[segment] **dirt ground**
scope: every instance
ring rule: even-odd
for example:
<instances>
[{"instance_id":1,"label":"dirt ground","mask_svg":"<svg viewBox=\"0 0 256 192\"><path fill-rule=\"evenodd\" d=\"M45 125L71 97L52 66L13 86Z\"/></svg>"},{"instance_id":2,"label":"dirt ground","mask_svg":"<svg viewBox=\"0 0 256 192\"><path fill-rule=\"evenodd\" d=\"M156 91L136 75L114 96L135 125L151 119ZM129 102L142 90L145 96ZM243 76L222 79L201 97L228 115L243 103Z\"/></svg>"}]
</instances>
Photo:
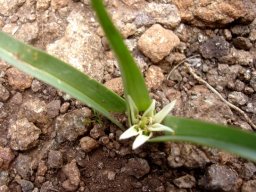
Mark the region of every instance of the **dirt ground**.
<instances>
[{"instance_id":1,"label":"dirt ground","mask_svg":"<svg viewBox=\"0 0 256 192\"><path fill-rule=\"evenodd\" d=\"M118 139L122 131L85 105L65 94L21 72L0 60L0 192L45 192L68 191L91 192L201 192L205 191L256 192L256 168L254 163L218 150L205 147L181 143L173 143L147 144L135 151L131 150L132 140L120 142ZM200 0L196 1L166 0L105 0L108 10L144 75L152 96L157 102L157 110L176 98L177 104L171 114L176 115L236 126L249 131L255 130L256 117L256 0ZM106 39L96 20L87 0L0 0L0 28L18 39L44 50L68 62L121 95L123 94L120 75L115 58L111 52ZM196 80L183 63L184 59L190 68L216 90L227 101L242 110L236 110L225 103L205 85ZM247 119L240 111L246 112Z\"/></svg>"}]
</instances>

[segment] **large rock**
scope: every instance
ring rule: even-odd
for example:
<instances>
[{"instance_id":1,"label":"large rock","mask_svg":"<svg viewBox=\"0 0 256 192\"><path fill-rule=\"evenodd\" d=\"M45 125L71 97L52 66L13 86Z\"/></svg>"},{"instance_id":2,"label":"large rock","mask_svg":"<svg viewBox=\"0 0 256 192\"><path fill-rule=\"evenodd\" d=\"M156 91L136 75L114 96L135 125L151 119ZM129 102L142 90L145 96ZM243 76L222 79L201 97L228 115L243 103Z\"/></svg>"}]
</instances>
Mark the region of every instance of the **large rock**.
<instances>
[{"instance_id":1,"label":"large rock","mask_svg":"<svg viewBox=\"0 0 256 192\"><path fill-rule=\"evenodd\" d=\"M67 19L68 23L65 33L64 37L47 46L47 51L50 53L55 55L60 58L69 63L81 71L84 72L91 77L99 81L103 80L104 64L103 59L100 59L100 50L102 49L101 38L95 34L94 29L90 28L88 23L92 15L89 11L85 14L82 10L80 11L75 11L71 12Z\"/></svg>"},{"instance_id":2,"label":"large rock","mask_svg":"<svg viewBox=\"0 0 256 192\"><path fill-rule=\"evenodd\" d=\"M25 89L30 88L32 83L32 77L26 74L15 68L9 68L6 72L8 79L8 83L15 89L22 91Z\"/></svg>"},{"instance_id":3,"label":"large rock","mask_svg":"<svg viewBox=\"0 0 256 192\"><path fill-rule=\"evenodd\" d=\"M91 115L91 111L87 108L81 108L83 109L78 109L65 114L66 115L64 115L57 117L56 121L55 128L57 132L57 139L59 143L66 141L73 141L88 131L88 127L86 127L85 122L86 118L90 117Z\"/></svg>"},{"instance_id":4,"label":"large rock","mask_svg":"<svg viewBox=\"0 0 256 192\"><path fill-rule=\"evenodd\" d=\"M210 27L217 27L224 26L231 23L235 21L247 22L251 21L255 18L256 12L256 5L255 0L225 0L221 1L215 0L201 0L197 1L189 0L184 1L178 0L172 0L171 2L175 4L179 9L181 13L181 17L183 21L201 27L205 26Z\"/></svg>"},{"instance_id":5,"label":"large rock","mask_svg":"<svg viewBox=\"0 0 256 192\"><path fill-rule=\"evenodd\" d=\"M158 62L168 55L172 49L180 43L180 41L178 37L171 31L164 28L160 25L159 24L155 24L146 31L139 39L138 44L138 48L148 57L154 62Z\"/></svg>"},{"instance_id":6,"label":"large rock","mask_svg":"<svg viewBox=\"0 0 256 192\"><path fill-rule=\"evenodd\" d=\"M24 151L30 149L35 146L38 142L39 136L41 132L41 130L34 125L35 124L29 122L26 118L22 118L24 119L20 119L15 122L10 124L10 126L8 130L8 138L10 138L10 145L13 150L19 150Z\"/></svg>"},{"instance_id":7,"label":"large rock","mask_svg":"<svg viewBox=\"0 0 256 192\"><path fill-rule=\"evenodd\" d=\"M202 179L201 178L200 185L201 185L206 189L210 190L210 191L214 190L219 191L235 191L234 188L235 190L238 180L238 176L237 172L231 169L224 165L213 164L207 169L206 173Z\"/></svg>"}]
</instances>

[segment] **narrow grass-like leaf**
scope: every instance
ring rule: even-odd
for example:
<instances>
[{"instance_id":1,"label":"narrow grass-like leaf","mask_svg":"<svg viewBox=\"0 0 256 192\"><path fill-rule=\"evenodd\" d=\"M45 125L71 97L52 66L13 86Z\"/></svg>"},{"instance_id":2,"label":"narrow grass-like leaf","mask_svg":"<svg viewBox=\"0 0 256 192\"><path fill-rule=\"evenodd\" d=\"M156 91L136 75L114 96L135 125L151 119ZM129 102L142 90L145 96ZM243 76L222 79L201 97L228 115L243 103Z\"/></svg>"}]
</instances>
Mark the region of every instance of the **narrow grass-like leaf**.
<instances>
[{"instance_id":1,"label":"narrow grass-like leaf","mask_svg":"<svg viewBox=\"0 0 256 192\"><path fill-rule=\"evenodd\" d=\"M18 41L6 34L0 31L0 59L7 61L8 63L29 74L61 90L67 93L85 103L99 112L108 118L117 125L122 126L111 116L110 112L122 112L126 111L126 104L124 100L116 94L106 88L102 85L96 81L91 79L83 73L64 62L40 50L36 49L31 46L25 44ZM85 52L80 54L86 54Z\"/></svg>"},{"instance_id":2,"label":"narrow grass-like leaf","mask_svg":"<svg viewBox=\"0 0 256 192\"><path fill-rule=\"evenodd\" d=\"M124 88L126 97L130 95L138 108L139 111L144 111L150 106L151 102L146 85L145 84L143 77L138 67L130 53L123 40L120 34L116 28L113 24L104 7L102 0L91 0L92 5L95 11L99 21L103 29L111 47L115 54L119 63L120 70L122 74Z\"/></svg>"},{"instance_id":3,"label":"narrow grass-like leaf","mask_svg":"<svg viewBox=\"0 0 256 192\"><path fill-rule=\"evenodd\" d=\"M168 116L164 121L164 125L171 127L175 131L175 135L168 135L156 137L150 140L153 142L176 141L183 141L219 148L251 160L256 161L256 134L251 132L243 131L238 128L233 128L215 124L204 122L197 120L187 119L178 117Z\"/></svg>"}]
</instances>

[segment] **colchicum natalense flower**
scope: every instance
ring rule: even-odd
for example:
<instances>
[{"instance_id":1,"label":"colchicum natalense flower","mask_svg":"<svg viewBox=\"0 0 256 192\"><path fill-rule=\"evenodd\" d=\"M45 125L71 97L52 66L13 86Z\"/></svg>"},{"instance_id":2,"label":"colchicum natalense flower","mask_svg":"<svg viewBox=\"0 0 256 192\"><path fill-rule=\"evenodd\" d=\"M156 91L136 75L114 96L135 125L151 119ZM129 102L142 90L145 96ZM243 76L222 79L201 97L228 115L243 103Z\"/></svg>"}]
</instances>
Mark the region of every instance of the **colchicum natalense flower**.
<instances>
[{"instance_id":1,"label":"colchicum natalense flower","mask_svg":"<svg viewBox=\"0 0 256 192\"><path fill-rule=\"evenodd\" d=\"M129 106L130 120L131 127L126 130L120 137L119 140L126 139L136 136L136 139L134 140L132 148L135 149L141 146L153 136L153 132L165 131L174 133L173 129L164 125L160 124L173 108L174 108L176 101L173 101L167 105L160 111L157 113L155 113L155 100L153 100L151 104L147 110L141 115L140 115L138 110L134 102L130 96L128 94L127 98Z\"/></svg>"}]
</instances>

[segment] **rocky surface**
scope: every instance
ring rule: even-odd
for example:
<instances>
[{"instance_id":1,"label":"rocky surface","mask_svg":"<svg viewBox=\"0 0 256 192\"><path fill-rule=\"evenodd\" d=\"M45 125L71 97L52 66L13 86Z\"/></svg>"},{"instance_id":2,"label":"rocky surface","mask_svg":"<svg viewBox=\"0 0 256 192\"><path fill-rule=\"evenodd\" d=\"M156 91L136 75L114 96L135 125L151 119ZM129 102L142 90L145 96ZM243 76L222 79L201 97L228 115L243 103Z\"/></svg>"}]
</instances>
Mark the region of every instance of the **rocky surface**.
<instances>
[{"instance_id":1,"label":"rocky surface","mask_svg":"<svg viewBox=\"0 0 256 192\"><path fill-rule=\"evenodd\" d=\"M27 75L0 60L0 192L35 192L70 191L145 192L152 191L159 192L230 191L256 192L256 167L254 163L216 149L188 144L168 142L161 144L149 143L133 152L131 148L132 140L122 141L118 139L122 131L84 104L34 78ZM157 111L176 98L177 103L171 115L182 116L235 126L252 131L250 124L238 113L225 104L211 91L192 77L182 63L185 59L195 72L212 86L227 100L241 109L256 123L256 55L256 0L236 0L232 1L218 0L181 1L177 0L105 0L110 14L143 73L152 98L156 99ZM99 25L89 5L90 0L0 0L0 29L23 41L57 56L93 78L103 83L119 95L124 93L117 62ZM118 117L125 124L123 117Z\"/></svg>"}]
</instances>

